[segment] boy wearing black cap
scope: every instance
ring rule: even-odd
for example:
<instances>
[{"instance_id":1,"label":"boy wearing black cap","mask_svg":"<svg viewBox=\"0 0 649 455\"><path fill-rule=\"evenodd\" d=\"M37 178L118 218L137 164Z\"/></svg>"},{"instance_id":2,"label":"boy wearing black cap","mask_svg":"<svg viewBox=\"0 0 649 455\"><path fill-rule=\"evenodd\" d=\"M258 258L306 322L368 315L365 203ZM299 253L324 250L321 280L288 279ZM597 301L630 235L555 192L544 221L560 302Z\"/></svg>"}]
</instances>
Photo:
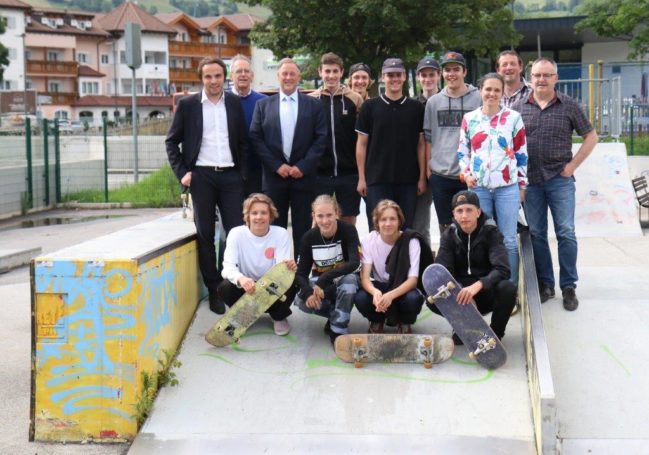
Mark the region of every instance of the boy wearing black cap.
<instances>
[{"instance_id":1,"label":"boy wearing black cap","mask_svg":"<svg viewBox=\"0 0 649 455\"><path fill-rule=\"evenodd\" d=\"M465 190L457 193L453 198L452 203L454 221L442 234L435 262L444 266L463 287L458 295L457 303L461 305L474 303L482 315L492 312L490 327L500 339L504 338L506 326L516 302L516 286L509 280L510 270L507 250L503 242L503 237L494 221L482 213L478 196L473 192ZM430 310L440 314L434 304L428 304ZM453 339L457 345L462 343L454 333Z\"/></svg>"},{"instance_id":2,"label":"boy wearing black cap","mask_svg":"<svg viewBox=\"0 0 649 455\"><path fill-rule=\"evenodd\" d=\"M460 130L462 119L465 114L478 108L482 102L479 91L476 87L465 83L465 78L467 73L465 57L457 52L449 51L444 54L440 62L445 86L443 90L430 98L425 106L424 131L426 142L426 158L428 167L429 185L431 189L441 233L452 220L451 200L454 194L466 188L464 182L460 180L460 168L457 154L459 143Z\"/></svg>"},{"instance_id":3,"label":"boy wearing black cap","mask_svg":"<svg viewBox=\"0 0 649 455\"><path fill-rule=\"evenodd\" d=\"M371 212L380 200L387 199L395 201L401 208L405 217L404 228L412 228L417 194L423 193L426 188L425 159L425 147L422 128L423 120L423 106L403 93L403 88L406 78L405 66L400 58L389 58L384 61L382 69L382 79L385 85L385 93L364 103L356 123L357 140L356 151L359 179L357 188L360 195L366 198L369 229L373 230Z\"/></svg>"},{"instance_id":4,"label":"boy wearing black cap","mask_svg":"<svg viewBox=\"0 0 649 455\"><path fill-rule=\"evenodd\" d=\"M374 82L371 78L371 69L366 63L356 63L350 66L348 81L347 79L348 86L362 97L363 101L366 101L369 97L368 91Z\"/></svg>"}]
</instances>

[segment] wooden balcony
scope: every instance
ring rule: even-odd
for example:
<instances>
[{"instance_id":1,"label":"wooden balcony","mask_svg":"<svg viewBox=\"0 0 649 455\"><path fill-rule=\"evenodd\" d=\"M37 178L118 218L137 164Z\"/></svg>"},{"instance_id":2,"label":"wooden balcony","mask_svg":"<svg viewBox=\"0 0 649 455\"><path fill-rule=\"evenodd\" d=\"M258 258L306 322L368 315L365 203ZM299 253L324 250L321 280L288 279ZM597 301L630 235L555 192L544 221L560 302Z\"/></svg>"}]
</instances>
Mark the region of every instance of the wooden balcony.
<instances>
[{"instance_id":1,"label":"wooden balcony","mask_svg":"<svg viewBox=\"0 0 649 455\"><path fill-rule=\"evenodd\" d=\"M170 82L192 82L199 83L199 78L195 69L173 68L169 68L169 76Z\"/></svg>"},{"instance_id":2,"label":"wooden balcony","mask_svg":"<svg viewBox=\"0 0 649 455\"><path fill-rule=\"evenodd\" d=\"M207 56L232 57L238 54L242 54L247 56L251 55L250 45L223 44L169 41L169 53L170 57L198 57L202 58Z\"/></svg>"},{"instance_id":3,"label":"wooden balcony","mask_svg":"<svg viewBox=\"0 0 649 455\"><path fill-rule=\"evenodd\" d=\"M77 77L78 73L78 62L58 61L47 61L27 60L27 75L61 76Z\"/></svg>"},{"instance_id":4,"label":"wooden balcony","mask_svg":"<svg viewBox=\"0 0 649 455\"><path fill-rule=\"evenodd\" d=\"M70 92L38 92L38 96L40 104L49 105L71 105L78 98L76 93Z\"/></svg>"}]
</instances>

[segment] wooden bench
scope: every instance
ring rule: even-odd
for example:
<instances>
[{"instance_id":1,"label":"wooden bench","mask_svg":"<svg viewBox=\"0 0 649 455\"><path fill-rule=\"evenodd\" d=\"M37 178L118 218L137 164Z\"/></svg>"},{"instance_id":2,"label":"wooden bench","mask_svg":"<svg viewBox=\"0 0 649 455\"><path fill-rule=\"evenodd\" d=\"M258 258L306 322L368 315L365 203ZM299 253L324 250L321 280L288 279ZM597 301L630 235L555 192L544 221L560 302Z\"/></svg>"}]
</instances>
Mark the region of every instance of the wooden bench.
<instances>
[{"instance_id":1,"label":"wooden bench","mask_svg":"<svg viewBox=\"0 0 649 455\"><path fill-rule=\"evenodd\" d=\"M642 176L632 179L632 182L638 203L639 218L642 226L645 222L643 222L642 213L643 207L649 214L649 194L647 180L645 176ZM646 222L649 223L649 219Z\"/></svg>"}]
</instances>

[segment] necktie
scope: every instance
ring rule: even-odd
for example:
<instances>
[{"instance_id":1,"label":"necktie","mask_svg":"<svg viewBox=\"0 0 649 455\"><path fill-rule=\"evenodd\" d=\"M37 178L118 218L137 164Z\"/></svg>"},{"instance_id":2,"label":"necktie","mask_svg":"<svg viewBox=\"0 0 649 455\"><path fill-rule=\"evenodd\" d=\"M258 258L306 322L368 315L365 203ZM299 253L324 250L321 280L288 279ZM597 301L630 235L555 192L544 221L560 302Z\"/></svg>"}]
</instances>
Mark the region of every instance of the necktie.
<instances>
[{"instance_id":1,"label":"necktie","mask_svg":"<svg viewBox=\"0 0 649 455\"><path fill-rule=\"evenodd\" d=\"M280 118L282 137L283 152L287 160L290 161L293 140L296 121L295 110L295 102L291 97L285 96L282 101L282 110Z\"/></svg>"}]
</instances>

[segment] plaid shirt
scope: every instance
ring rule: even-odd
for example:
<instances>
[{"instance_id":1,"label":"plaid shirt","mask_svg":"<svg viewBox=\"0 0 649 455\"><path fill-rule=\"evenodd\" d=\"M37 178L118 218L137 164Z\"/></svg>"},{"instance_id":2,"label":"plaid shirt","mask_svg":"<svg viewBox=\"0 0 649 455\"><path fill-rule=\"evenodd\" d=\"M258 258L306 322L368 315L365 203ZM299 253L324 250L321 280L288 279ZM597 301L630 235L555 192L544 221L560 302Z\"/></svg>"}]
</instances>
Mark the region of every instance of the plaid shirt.
<instances>
[{"instance_id":1,"label":"plaid shirt","mask_svg":"<svg viewBox=\"0 0 649 455\"><path fill-rule=\"evenodd\" d=\"M528 167L528 176L529 184L540 184L552 178L561 172L567 163L572 160L572 135L573 129L582 137L594 129L579 104L572 98L560 92L556 92L555 98L542 110L537 104L532 93L527 99L519 101L511 108L521 113L525 127L527 137Z\"/></svg>"},{"instance_id":2,"label":"plaid shirt","mask_svg":"<svg viewBox=\"0 0 649 455\"><path fill-rule=\"evenodd\" d=\"M531 94L533 90L529 83L526 80L522 79L523 86L513 94L508 97L503 93L501 100L501 107L505 107L512 108L513 104L522 99L527 99Z\"/></svg>"}]
</instances>

